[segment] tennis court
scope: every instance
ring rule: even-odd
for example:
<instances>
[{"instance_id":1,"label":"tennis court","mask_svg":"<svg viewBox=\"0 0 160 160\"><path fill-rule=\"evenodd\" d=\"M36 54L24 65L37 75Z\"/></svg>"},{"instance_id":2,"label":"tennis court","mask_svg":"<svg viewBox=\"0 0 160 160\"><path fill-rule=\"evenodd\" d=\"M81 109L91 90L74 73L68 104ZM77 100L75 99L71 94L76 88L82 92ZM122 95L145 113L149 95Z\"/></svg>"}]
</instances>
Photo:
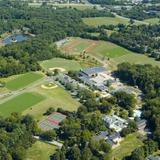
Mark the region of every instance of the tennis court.
<instances>
[{"instance_id":1,"label":"tennis court","mask_svg":"<svg viewBox=\"0 0 160 160\"><path fill-rule=\"evenodd\" d=\"M40 128L43 130L48 130L55 129L59 128L59 124L66 118L66 116L58 112L55 112L53 113L44 120L40 122Z\"/></svg>"}]
</instances>

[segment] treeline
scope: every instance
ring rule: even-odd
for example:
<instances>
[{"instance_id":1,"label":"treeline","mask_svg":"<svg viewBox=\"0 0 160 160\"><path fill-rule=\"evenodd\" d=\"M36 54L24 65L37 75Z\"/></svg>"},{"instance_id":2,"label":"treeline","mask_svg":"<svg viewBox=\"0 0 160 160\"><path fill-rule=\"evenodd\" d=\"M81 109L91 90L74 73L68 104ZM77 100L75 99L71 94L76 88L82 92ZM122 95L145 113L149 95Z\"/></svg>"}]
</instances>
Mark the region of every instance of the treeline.
<instances>
[{"instance_id":1,"label":"treeline","mask_svg":"<svg viewBox=\"0 0 160 160\"><path fill-rule=\"evenodd\" d=\"M71 58L60 53L52 43L56 41L64 38L67 36L78 36L82 31L85 26L82 22L80 14L76 10L68 9L59 9L55 10L50 8L30 8L26 6L21 6L12 2L8 1L4 2L3 0L3 5L0 6L0 33L15 31L13 30L18 29L28 28L30 33L37 35L35 38L31 37L27 41L10 45L5 46L0 49L0 77L4 77L29 71L35 71L40 69L38 62L39 61L48 59L59 56L60 57Z\"/></svg>"},{"instance_id":2,"label":"treeline","mask_svg":"<svg viewBox=\"0 0 160 160\"><path fill-rule=\"evenodd\" d=\"M41 69L39 63L38 65L38 61L49 59L54 57L71 58L70 56L64 55L57 50L56 46L50 46L50 44L44 40L41 40L35 39L33 40L29 40L24 42L11 45L9 45L0 49L0 77L6 77L11 75L16 74L22 73L30 71L36 71Z\"/></svg>"},{"instance_id":3,"label":"treeline","mask_svg":"<svg viewBox=\"0 0 160 160\"><path fill-rule=\"evenodd\" d=\"M142 115L148 122L148 126L152 133L152 134L149 135L149 139L152 139L153 141L149 143L145 144L145 146L143 147L137 148L131 155L128 159L131 160L141 160L145 159L145 157L157 150L158 147L160 147L160 138L159 140L160 134L160 97L160 70L158 67L154 67L150 65L132 65L127 63L123 63L118 66L118 70L116 73L119 78L127 83L131 85L138 86L143 92L145 97L144 102L142 109L143 111L143 115ZM149 146L150 150L147 150Z\"/></svg>"},{"instance_id":4,"label":"treeline","mask_svg":"<svg viewBox=\"0 0 160 160\"><path fill-rule=\"evenodd\" d=\"M132 19L141 20L145 20L145 19L158 17L158 14L155 12L150 12L148 11L148 7L143 6L139 5L140 6L135 6L128 10L127 8L123 7L120 11L116 11L119 15Z\"/></svg>"},{"instance_id":5,"label":"treeline","mask_svg":"<svg viewBox=\"0 0 160 160\"><path fill-rule=\"evenodd\" d=\"M135 25L131 26L119 25L119 31L117 32L113 32L110 37L109 40L128 49L133 51L136 52L144 54L146 53L150 56L156 58L154 59L160 60L160 38L159 40L160 32L160 25L143 25L137 26Z\"/></svg>"},{"instance_id":6,"label":"treeline","mask_svg":"<svg viewBox=\"0 0 160 160\"><path fill-rule=\"evenodd\" d=\"M90 3L95 4L108 5L123 5L124 4L124 0L120 1L114 0L89 0Z\"/></svg>"},{"instance_id":7,"label":"treeline","mask_svg":"<svg viewBox=\"0 0 160 160\"><path fill-rule=\"evenodd\" d=\"M27 149L32 146L32 145L34 142L34 140L32 136L34 134L37 132L37 127L36 123L33 119L33 118L27 115L27 116L20 117L18 114L14 113L9 117L7 118L0 118L0 159L3 160L18 160L25 159L26 149Z\"/></svg>"}]
</instances>

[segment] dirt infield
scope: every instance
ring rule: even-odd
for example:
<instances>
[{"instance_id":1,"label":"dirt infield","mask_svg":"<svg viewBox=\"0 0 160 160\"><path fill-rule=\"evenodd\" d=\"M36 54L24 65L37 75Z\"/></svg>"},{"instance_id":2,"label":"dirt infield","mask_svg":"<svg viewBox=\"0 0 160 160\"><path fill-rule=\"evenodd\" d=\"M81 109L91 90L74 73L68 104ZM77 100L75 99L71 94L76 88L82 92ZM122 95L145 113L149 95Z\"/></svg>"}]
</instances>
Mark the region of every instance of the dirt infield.
<instances>
[{"instance_id":1,"label":"dirt infield","mask_svg":"<svg viewBox=\"0 0 160 160\"><path fill-rule=\"evenodd\" d=\"M48 90L57 88L58 86L52 83L50 83L46 85L45 84L41 85L41 88L46 89Z\"/></svg>"},{"instance_id":2,"label":"dirt infield","mask_svg":"<svg viewBox=\"0 0 160 160\"><path fill-rule=\"evenodd\" d=\"M97 47L99 42L98 41L83 39L76 39L71 41L63 47L63 50L66 52L74 52L74 51L75 48L73 48L81 43L83 43L87 42L91 43L89 46L84 49L87 53L88 52Z\"/></svg>"},{"instance_id":3,"label":"dirt infield","mask_svg":"<svg viewBox=\"0 0 160 160\"><path fill-rule=\"evenodd\" d=\"M50 71L59 70L61 72L65 72L66 70L66 69L58 67L52 67L54 68L49 68Z\"/></svg>"}]
</instances>

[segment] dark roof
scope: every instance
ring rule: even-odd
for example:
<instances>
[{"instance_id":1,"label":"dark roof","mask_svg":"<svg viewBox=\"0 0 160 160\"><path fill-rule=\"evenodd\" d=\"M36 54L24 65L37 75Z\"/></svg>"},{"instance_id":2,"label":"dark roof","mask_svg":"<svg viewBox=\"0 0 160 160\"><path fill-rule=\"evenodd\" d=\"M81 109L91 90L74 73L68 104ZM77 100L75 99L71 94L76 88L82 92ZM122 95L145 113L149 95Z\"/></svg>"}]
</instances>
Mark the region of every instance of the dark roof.
<instances>
[{"instance_id":1,"label":"dark roof","mask_svg":"<svg viewBox=\"0 0 160 160\"><path fill-rule=\"evenodd\" d=\"M145 119L141 119L137 121L137 125L139 126L140 125L146 125L146 121L147 122Z\"/></svg>"},{"instance_id":2,"label":"dark roof","mask_svg":"<svg viewBox=\"0 0 160 160\"><path fill-rule=\"evenodd\" d=\"M108 131L101 131L96 137L95 135L95 139L98 140L105 139L108 135Z\"/></svg>"},{"instance_id":3,"label":"dark roof","mask_svg":"<svg viewBox=\"0 0 160 160\"><path fill-rule=\"evenodd\" d=\"M117 138L120 138L120 134L117 132L116 132L112 134L108 137L109 140L113 140Z\"/></svg>"},{"instance_id":4,"label":"dark roof","mask_svg":"<svg viewBox=\"0 0 160 160\"><path fill-rule=\"evenodd\" d=\"M88 75L90 75L102 72L106 71L107 70L103 67L92 67L94 68L90 68L80 71Z\"/></svg>"}]
</instances>

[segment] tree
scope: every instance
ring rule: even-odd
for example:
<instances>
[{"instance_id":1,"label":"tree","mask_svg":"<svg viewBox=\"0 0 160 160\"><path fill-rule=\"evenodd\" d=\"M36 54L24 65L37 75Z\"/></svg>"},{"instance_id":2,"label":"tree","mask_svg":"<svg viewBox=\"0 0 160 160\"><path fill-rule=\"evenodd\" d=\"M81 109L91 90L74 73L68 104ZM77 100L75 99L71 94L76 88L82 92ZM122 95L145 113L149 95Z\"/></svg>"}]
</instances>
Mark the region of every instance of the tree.
<instances>
[{"instance_id":1,"label":"tree","mask_svg":"<svg viewBox=\"0 0 160 160\"><path fill-rule=\"evenodd\" d=\"M56 132L54 130L51 130L43 132L40 136L43 140L50 141L51 141L56 138Z\"/></svg>"},{"instance_id":2,"label":"tree","mask_svg":"<svg viewBox=\"0 0 160 160\"><path fill-rule=\"evenodd\" d=\"M145 158L144 150L143 147L142 147L135 149L132 153L130 159L131 160L144 160Z\"/></svg>"}]
</instances>

